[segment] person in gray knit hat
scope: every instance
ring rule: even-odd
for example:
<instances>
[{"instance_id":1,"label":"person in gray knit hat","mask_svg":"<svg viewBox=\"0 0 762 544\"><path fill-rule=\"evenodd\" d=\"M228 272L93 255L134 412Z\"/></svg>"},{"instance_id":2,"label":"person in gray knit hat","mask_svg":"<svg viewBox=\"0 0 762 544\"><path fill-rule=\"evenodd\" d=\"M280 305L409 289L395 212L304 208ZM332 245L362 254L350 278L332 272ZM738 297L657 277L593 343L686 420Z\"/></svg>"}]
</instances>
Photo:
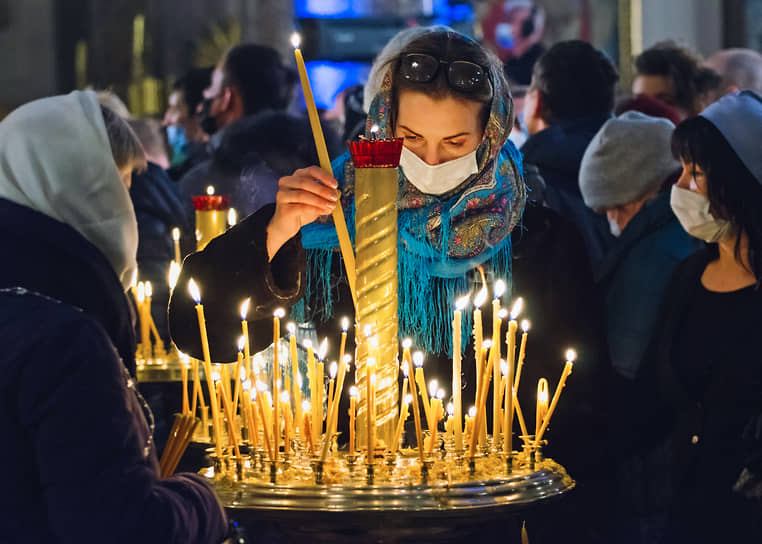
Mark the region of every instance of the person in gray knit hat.
<instances>
[{"instance_id":1,"label":"person in gray knit hat","mask_svg":"<svg viewBox=\"0 0 762 544\"><path fill-rule=\"evenodd\" d=\"M651 117L636 111L629 111L606 122L595 136L586 150L581 163L579 180L580 188L585 204L594 211L606 213L613 236L619 236L626 225L645 203L656 196L665 180L680 168L680 164L671 154L670 141L674 126L668 119Z\"/></svg>"},{"instance_id":2,"label":"person in gray knit hat","mask_svg":"<svg viewBox=\"0 0 762 544\"><path fill-rule=\"evenodd\" d=\"M594 137L585 152L581 164L579 182L585 204L595 211L607 214L612 234L618 238L595 269L595 278L604 299L610 357L615 370L624 378L633 379L639 369L645 348L650 337L660 301L675 265L695 249L697 245L683 230L670 208L668 194L659 192L666 180L680 169L680 163L672 156L670 144L674 126L669 120L648 116L639 112L629 111L606 122Z\"/></svg>"}]
</instances>

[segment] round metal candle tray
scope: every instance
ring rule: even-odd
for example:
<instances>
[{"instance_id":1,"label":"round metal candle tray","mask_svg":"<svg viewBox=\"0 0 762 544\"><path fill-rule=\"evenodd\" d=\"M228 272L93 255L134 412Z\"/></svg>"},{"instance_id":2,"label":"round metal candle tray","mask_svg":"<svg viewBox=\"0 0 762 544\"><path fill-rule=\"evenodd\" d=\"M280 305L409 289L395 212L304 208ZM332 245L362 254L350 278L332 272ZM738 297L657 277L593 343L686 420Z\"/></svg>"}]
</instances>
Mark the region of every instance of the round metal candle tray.
<instances>
[{"instance_id":1,"label":"round metal candle tray","mask_svg":"<svg viewBox=\"0 0 762 544\"><path fill-rule=\"evenodd\" d=\"M368 486L364 480L365 464L355 467L356 476L341 485L315 485L308 481L292 483L270 483L264 473L261 478L245 478L241 481L225 476L215 478L213 468L201 472L212 481L222 502L232 518L269 541L290 542L300 538L305 542L445 542L500 533L508 528L518 537L522 512L539 507L565 495L574 488L575 483L562 466L549 459L537 462L535 470L528 470L527 466L519 467L510 474L466 481L449 482L438 478L428 484L387 481Z\"/></svg>"}]
</instances>

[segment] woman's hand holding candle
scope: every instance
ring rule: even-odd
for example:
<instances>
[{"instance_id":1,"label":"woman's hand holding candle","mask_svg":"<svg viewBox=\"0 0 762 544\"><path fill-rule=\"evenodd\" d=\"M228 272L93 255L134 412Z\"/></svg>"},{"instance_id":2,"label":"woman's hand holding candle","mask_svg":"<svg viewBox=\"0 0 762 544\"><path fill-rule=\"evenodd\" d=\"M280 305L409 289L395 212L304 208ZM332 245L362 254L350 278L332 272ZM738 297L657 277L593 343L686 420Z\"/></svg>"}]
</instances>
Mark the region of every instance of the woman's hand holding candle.
<instances>
[{"instance_id":1,"label":"woman's hand holding candle","mask_svg":"<svg viewBox=\"0 0 762 544\"><path fill-rule=\"evenodd\" d=\"M321 216L331 214L338 201L338 184L334 177L329 173L317 166L313 166L297 170L290 176L286 176L279 179L279 187L276 197L276 209L267 228L267 247L270 261L282 246L290 239L298 233L302 226L311 223Z\"/></svg>"}]
</instances>

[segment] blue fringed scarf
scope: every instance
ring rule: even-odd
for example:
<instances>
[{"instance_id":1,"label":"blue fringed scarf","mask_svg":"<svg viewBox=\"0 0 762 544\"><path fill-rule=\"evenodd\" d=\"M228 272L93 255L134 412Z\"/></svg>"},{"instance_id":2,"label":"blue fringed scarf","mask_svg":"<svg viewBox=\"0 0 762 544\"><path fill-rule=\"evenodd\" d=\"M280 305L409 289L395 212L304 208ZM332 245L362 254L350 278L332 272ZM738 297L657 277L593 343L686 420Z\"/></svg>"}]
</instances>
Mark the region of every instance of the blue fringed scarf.
<instances>
[{"instance_id":1,"label":"blue fringed scarf","mask_svg":"<svg viewBox=\"0 0 762 544\"><path fill-rule=\"evenodd\" d=\"M520 218L526 197L521 154L507 138L512 126L512 102L507 91L493 78L495 93L482 143L476 152L480 171L450 194L438 196L423 194L407 181L400 169L398 209L399 313L400 335L412 337L416 345L428 353L452 353L451 319L456 298L472 291L472 280L468 274L481 264L491 270L495 278L503 278L510 285L511 246L509 234ZM329 223L313 223L302 228L302 242L308 253L307 292L320 301L319 307L310 309L306 317L322 322L333 316L333 302L330 296L332 263L338 244L335 228ZM354 241L354 169L348 152L333 161L332 168L341 188L344 211L350 236ZM379 126L379 137L386 138L391 106L391 75L390 71L372 105L367 121L366 134L373 124ZM470 328L470 315L462 321L466 337Z\"/></svg>"}]
</instances>

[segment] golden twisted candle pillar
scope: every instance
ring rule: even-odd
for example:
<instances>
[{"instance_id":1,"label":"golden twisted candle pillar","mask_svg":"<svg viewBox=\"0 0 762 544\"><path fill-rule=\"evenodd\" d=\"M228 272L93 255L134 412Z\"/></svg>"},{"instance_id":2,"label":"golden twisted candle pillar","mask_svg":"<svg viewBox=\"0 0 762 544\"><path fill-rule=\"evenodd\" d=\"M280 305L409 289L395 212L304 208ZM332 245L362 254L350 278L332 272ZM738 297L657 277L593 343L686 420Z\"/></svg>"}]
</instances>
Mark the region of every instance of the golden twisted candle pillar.
<instances>
[{"instance_id":1,"label":"golden twisted candle pillar","mask_svg":"<svg viewBox=\"0 0 762 544\"><path fill-rule=\"evenodd\" d=\"M365 140L349 143L355 168L356 248L357 313L356 318L358 327L355 381L361 394L358 405L357 441L364 445L367 440L368 399L366 394L367 366L370 338L364 334L367 329L379 344L375 354L375 408L376 436L388 446L393 438L398 412L398 302L397 209L398 175L397 168L402 147L402 140Z\"/></svg>"}]
</instances>

